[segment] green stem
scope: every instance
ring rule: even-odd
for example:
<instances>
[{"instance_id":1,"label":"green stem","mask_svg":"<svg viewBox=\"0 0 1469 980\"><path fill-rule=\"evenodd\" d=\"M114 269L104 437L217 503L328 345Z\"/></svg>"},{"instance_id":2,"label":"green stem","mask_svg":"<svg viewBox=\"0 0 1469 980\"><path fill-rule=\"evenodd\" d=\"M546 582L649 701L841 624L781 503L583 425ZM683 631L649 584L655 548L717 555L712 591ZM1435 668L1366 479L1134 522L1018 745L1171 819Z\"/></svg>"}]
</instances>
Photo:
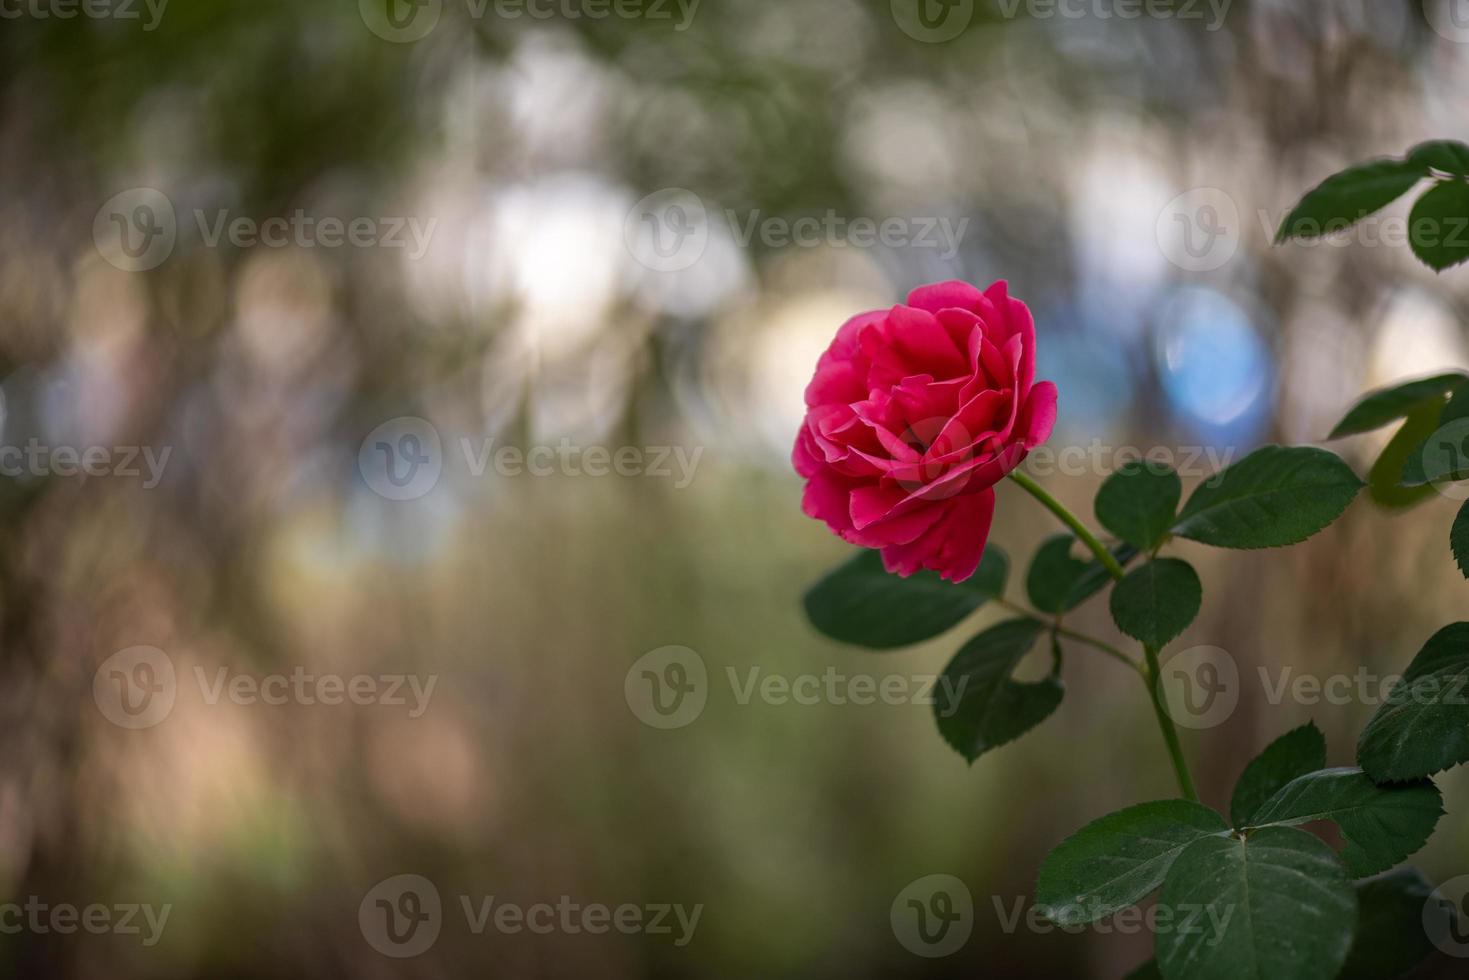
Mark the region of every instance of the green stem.
<instances>
[{"instance_id":1,"label":"green stem","mask_svg":"<svg viewBox=\"0 0 1469 980\"><path fill-rule=\"evenodd\" d=\"M1019 470L1012 470L1009 477L1033 496L1073 531L1076 535L1093 553L1114 580L1121 580L1124 576L1124 571L1113 555L1091 531L1072 513L1031 478Z\"/></svg>"},{"instance_id":2,"label":"green stem","mask_svg":"<svg viewBox=\"0 0 1469 980\"><path fill-rule=\"evenodd\" d=\"M1146 669L1144 665L1117 648L1097 638L1062 626L1059 620L1047 621L1047 616L1001 598L996 600L997 605L1028 618L1045 621L1052 632L1058 635L1089 646L1119 661L1146 678Z\"/></svg>"},{"instance_id":3,"label":"green stem","mask_svg":"<svg viewBox=\"0 0 1469 980\"><path fill-rule=\"evenodd\" d=\"M1126 655L1086 636L1065 630L1057 622L1053 628L1060 634L1095 646L1133 666L1144 679L1159 727L1184 797L1195 802L1199 800L1180 743L1176 726L1166 710L1158 684L1161 672L1157 650L1144 644L1145 667ZM1084 523L1025 473L1014 469L1009 477L1039 501L1070 529L1092 552L1114 580L1120 581L1124 576L1124 571L1116 559Z\"/></svg>"},{"instance_id":4,"label":"green stem","mask_svg":"<svg viewBox=\"0 0 1469 980\"><path fill-rule=\"evenodd\" d=\"M1191 777L1181 746L1175 724L1166 711L1159 688L1160 669L1158 651L1146 643L1143 648L1147 664L1145 679L1149 689L1149 695L1183 795L1187 799L1199 803L1199 798Z\"/></svg>"},{"instance_id":5,"label":"green stem","mask_svg":"<svg viewBox=\"0 0 1469 980\"><path fill-rule=\"evenodd\" d=\"M1134 659L1116 648L1100 640L1056 624L1053 628L1054 632L1061 636L1086 644L1102 652L1123 663L1146 678L1145 668Z\"/></svg>"}]
</instances>

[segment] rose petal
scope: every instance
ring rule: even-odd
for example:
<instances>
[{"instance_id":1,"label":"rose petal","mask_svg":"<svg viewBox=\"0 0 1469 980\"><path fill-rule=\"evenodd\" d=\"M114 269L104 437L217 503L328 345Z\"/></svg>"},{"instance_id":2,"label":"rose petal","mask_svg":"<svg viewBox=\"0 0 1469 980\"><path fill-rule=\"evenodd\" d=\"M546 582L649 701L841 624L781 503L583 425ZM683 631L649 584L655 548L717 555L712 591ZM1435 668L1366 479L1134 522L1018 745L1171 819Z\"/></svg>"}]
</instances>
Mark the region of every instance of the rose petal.
<instances>
[{"instance_id":1,"label":"rose petal","mask_svg":"<svg viewBox=\"0 0 1469 980\"><path fill-rule=\"evenodd\" d=\"M963 350L957 346L946 328L929 311L896 305L888 314L888 337L907 363L916 369L909 373L928 373L937 378L946 379L963 375L968 372Z\"/></svg>"},{"instance_id":2,"label":"rose petal","mask_svg":"<svg viewBox=\"0 0 1469 980\"><path fill-rule=\"evenodd\" d=\"M1013 337L1019 337L1021 355L1016 380L1023 396L1027 394L1034 381L1036 336L1033 316L1025 303L1008 297L1008 283L1004 280L999 280L986 289L985 296L994 306L998 315L995 322L991 322L991 338L1000 348Z\"/></svg>"},{"instance_id":3,"label":"rose petal","mask_svg":"<svg viewBox=\"0 0 1469 980\"><path fill-rule=\"evenodd\" d=\"M806 515L824 522L835 531L841 533L852 530L849 510L850 484L828 468L816 473L809 479L803 494L802 507Z\"/></svg>"},{"instance_id":4,"label":"rose petal","mask_svg":"<svg viewBox=\"0 0 1469 980\"><path fill-rule=\"evenodd\" d=\"M1055 384L1049 381L1043 381L1035 384L1021 413L1017 431L1027 448L1033 448L1045 442L1051 435L1058 413L1058 390Z\"/></svg>"},{"instance_id":5,"label":"rose petal","mask_svg":"<svg viewBox=\"0 0 1469 980\"><path fill-rule=\"evenodd\" d=\"M987 390L981 392L960 408L947 423L937 439L933 440L925 457L926 461L940 461L964 451L974 452L977 445L1000 434L1007 426L1013 403L1011 392Z\"/></svg>"},{"instance_id":6,"label":"rose petal","mask_svg":"<svg viewBox=\"0 0 1469 980\"><path fill-rule=\"evenodd\" d=\"M803 424L797 435L792 454L792 464L798 474L804 478L810 478L819 471L824 461L808 425Z\"/></svg>"},{"instance_id":7,"label":"rose petal","mask_svg":"<svg viewBox=\"0 0 1469 980\"><path fill-rule=\"evenodd\" d=\"M911 291L907 299L907 305L935 314L942 309L954 308L974 311L985 294L970 284L956 279L918 287Z\"/></svg>"},{"instance_id":8,"label":"rose petal","mask_svg":"<svg viewBox=\"0 0 1469 980\"><path fill-rule=\"evenodd\" d=\"M910 543L893 545L883 549L882 556L887 571L906 577L924 568L937 570L941 577L955 583L965 581L975 573L982 557L992 523L995 505L994 490L958 497L941 505L942 515L930 528Z\"/></svg>"},{"instance_id":9,"label":"rose petal","mask_svg":"<svg viewBox=\"0 0 1469 980\"><path fill-rule=\"evenodd\" d=\"M907 544L926 532L943 514L942 507L932 504L921 504L903 513L883 513L885 507L878 487L856 489L852 496L852 510L854 514L860 512L866 517L877 515L874 519L858 524L855 520L848 539L867 547L878 548L898 544ZM869 498L859 502L859 496Z\"/></svg>"},{"instance_id":10,"label":"rose petal","mask_svg":"<svg viewBox=\"0 0 1469 980\"><path fill-rule=\"evenodd\" d=\"M866 397L869 366L861 351L861 336L865 329L884 320L886 315L885 311L871 311L852 318L844 324L828 349L819 359L814 375L805 392L805 402L809 407L837 403L849 403Z\"/></svg>"}]
</instances>

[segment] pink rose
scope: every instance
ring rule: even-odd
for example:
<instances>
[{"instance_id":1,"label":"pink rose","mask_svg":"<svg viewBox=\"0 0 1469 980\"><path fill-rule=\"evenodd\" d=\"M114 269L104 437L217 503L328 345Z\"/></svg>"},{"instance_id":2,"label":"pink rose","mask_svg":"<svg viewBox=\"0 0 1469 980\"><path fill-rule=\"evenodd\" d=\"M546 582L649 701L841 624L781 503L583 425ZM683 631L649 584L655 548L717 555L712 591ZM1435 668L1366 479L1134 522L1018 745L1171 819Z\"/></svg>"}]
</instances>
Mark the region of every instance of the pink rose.
<instances>
[{"instance_id":1,"label":"pink rose","mask_svg":"<svg viewBox=\"0 0 1469 980\"><path fill-rule=\"evenodd\" d=\"M982 292L967 283L952 281L918 287L905 305L862 314L846 322L820 361L805 394L807 414L796 440L792 462L807 483L802 508L852 544L880 549L887 570L905 577L927 567L956 583L971 577L980 561L995 509L994 485L1050 435L1057 415L1057 388L1050 382L1034 383L1035 337L1033 318L1025 304L1009 297L1004 280Z\"/></svg>"}]
</instances>

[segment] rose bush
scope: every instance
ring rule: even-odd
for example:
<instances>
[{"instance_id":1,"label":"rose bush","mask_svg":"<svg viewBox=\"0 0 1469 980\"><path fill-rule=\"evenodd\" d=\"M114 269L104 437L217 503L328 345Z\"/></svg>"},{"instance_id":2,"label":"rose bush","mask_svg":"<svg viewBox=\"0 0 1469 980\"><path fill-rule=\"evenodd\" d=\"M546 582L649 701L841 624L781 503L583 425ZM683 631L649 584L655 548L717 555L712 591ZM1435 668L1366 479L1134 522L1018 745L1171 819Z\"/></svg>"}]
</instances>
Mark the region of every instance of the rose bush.
<instances>
[{"instance_id":1,"label":"rose bush","mask_svg":"<svg viewBox=\"0 0 1469 980\"><path fill-rule=\"evenodd\" d=\"M985 291L952 281L916 290L905 305L847 322L818 365L794 462L807 481L804 508L853 543L881 550L852 556L808 588L802 602L811 625L833 640L878 652L929 642L951 632L990 602L1009 614L959 644L935 687L933 718L943 740L969 764L1038 728L1070 697L1097 696L1091 683L1068 688L1061 675L1069 652L1080 649L1124 665L1143 685L1178 784L1178 797L1139 803L1094 819L1050 851L1037 879L1033 908L1064 931L1109 919L1156 896L1155 960L1128 975L1176 980L1269 977L1273 980L1382 980L1409 975L1434 952L1469 957L1457 878L1439 888L1404 861L1428 843L1445 812L1435 775L1469 762L1469 711L1449 681L1469 675L1469 622L1451 624L1429 638L1358 738L1355 767L1329 766L1326 736L1314 722L1289 730L1236 773L1227 814L1201 802L1179 727L1210 729L1219 670L1195 652L1228 653L1207 645L1164 659L1166 648L1190 629L1215 630L1227 617L1195 625L1203 604L1203 582L1187 559L1160 553L1173 542L1246 551L1299 545L1339 519L1366 484L1339 455L1313 446L1261 446L1185 495L1180 474L1159 463L1125 465L1099 484L1091 508L1109 541L1017 465L1051 430L1057 410L1054 386L1034 383L1034 328L1026 309L999 282ZM1469 373L1453 371L1371 392L1345 414L1332 439L1401 424L1370 472L1374 499L1398 509L1469 478L1462 427L1469 421ZM1330 178L1293 211L1280 236L1301 235L1296 218L1353 223L1431 176L1437 183L1414 208L1431 219L1469 220L1469 145L1441 141L1417 147L1401 160L1373 160ZM1042 542L1020 576L1001 547L986 543L994 508L993 484L1006 474L1067 528ZM1140 656L1077 627L1070 613L1096 595L1105 595L1113 626L1140 646ZM1469 577L1469 508L1467 503L1450 531L1451 551ZM1050 662L1046 676L1016 676L1023 662L1040 654ZM1465 254L1419 254L1432 267L1469 259ZM965 586L946 585L917 570L933 569ZM1311 832L1323 822L1336 825L1330 838ZM1078 544L1095 560L1077 560Z\"/></svg>"},{"instance_id":2,"label":"rose bush","mask_svg":"<svg viewBox=\"0 0 1469 980\"><path fill-rule=\"evenodd\" d=\"M968 283L950 281L918 287L904 305L858 315L843 325L820 361L805 394L807 413L794 447L793 466L807 481L802 508L851 543L880 550L886 569L903 577L927 568L956 583L972 576L980 561L994 516L994 486L1050 435L1057 413L1057 389L1051 382L1035 383L1035 329L1027 305L1009 296L1006 281L996 282L983 292Z\"/></svg>"}]
</instances>

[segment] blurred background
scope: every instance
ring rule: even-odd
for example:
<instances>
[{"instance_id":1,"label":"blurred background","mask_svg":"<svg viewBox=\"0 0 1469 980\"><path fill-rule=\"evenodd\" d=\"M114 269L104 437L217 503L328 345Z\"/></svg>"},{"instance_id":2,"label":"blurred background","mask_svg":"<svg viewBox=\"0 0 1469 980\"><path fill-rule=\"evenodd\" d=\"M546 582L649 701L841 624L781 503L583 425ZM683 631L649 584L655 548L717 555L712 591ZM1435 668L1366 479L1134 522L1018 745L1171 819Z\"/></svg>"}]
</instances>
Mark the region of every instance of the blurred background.
<instances>
[{"instance_id":1,"label":"blurred background","mask_svg":"<svg viewBox=\"0 0 1469 980\"><path fill-rule=\"evenodd\" d=\"M1335 244L1271 246L1274 228L1304 191L1343 165L1432 138L1468 138L1469 13L1452 0L1235 0L1231 3L996 0L646 0L341 0L328 4L210 0L0 0L0 465L0 884L18 912L0 913L0 974L19 977L1121 977L1150 956L1149 934L1043 934L1024 918L1041 857L1087 819L1175 791L1144 693L1130 674L1078 647L1066 661L1067 699L1050 722L970 768L942 742L915 686L996 612L921 647L879 656L824 641L802 619L800 591L851 550L803 513L788 455L814 362L843 320L935 279L1007 280L1038 317L1040 373L1062 391L1053 466L1032 471L1081 514L1126 447L1172 453L1192 485L1261 444L1318 442L1364 389L1468 363L1469 271L1433 276L1392 232L1408 202ZM1205 612L1174 648L1222 647L1242 674L1237 708L1183 739L1206 801L1222 807L1243 764L1275 736L1312 718L1328 733L1332 764L1346 765L1375 701L1271 696L1281 677L1392 674L1469 599L1446 543L1455 501L1388 515L1362 497L1339 523L1301 547L1263 554L1180 547L1205 580ZM935 873L956 877L972 896L972 934L951 956L917 956L890 917L906 888ZM1416 862L1434 883L1469 874L1469 772L1441 778L1450 814ZM643 927L517 929L477 917L492 906L637 907ZM1002 486L993 539L1012 555L1015 600L1029 553L1057 527L1032 499ZM749 681L831 676L910 684L892 703L750 694ZM641 665L700 690L676 719L649 708ZM700 910L695 928L651 928L658 905ZM1103 603L1091 602L1070 624L1116 640ZM1363 473L1387 436L1339 447ZM405 957L391 917L429 929Z\"/></svg>"}]
</instances>

